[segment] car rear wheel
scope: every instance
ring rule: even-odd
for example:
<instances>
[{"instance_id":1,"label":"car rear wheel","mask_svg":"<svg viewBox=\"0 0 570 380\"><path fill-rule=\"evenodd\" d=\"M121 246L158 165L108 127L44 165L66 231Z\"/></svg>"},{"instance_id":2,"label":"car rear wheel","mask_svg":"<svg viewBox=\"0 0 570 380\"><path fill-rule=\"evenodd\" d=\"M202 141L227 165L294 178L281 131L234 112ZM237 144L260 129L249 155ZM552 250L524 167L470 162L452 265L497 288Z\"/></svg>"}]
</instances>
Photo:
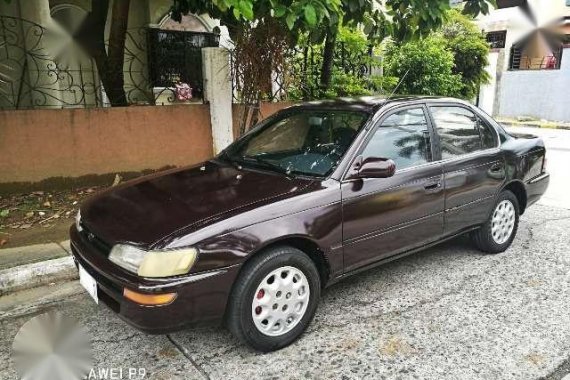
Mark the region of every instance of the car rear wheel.
<instances>
[{"instance_id":1,"label":"car rear wheel","mask_svg":"<svg viewBox=\"0 0 570 380\"><path fill-rule=\"evenodd\" d=\"M500 193L489 219L477 230L472 233L472 238L476 246L481 250L488 253L499 253L504 251L510 246L516 235L519 219L519 205L518 200L514 194L508 189Z\"/></svg>"},{"instance_id":2,"label":"car rear wheel","mask_svg":"<svg viewBox=\"0 0 570 380\"><path fill-rule=\"evenodd\" d=\"M312 260L301 251L292 247L284 246L270 249L254 257L246 263L235 284L229 302L226 322L229 329L237 338L254 349L265 352L276 350L287 346L301 335L314 316L320 295L320 279L318 271Z\"/></svg>"}]
</instances>

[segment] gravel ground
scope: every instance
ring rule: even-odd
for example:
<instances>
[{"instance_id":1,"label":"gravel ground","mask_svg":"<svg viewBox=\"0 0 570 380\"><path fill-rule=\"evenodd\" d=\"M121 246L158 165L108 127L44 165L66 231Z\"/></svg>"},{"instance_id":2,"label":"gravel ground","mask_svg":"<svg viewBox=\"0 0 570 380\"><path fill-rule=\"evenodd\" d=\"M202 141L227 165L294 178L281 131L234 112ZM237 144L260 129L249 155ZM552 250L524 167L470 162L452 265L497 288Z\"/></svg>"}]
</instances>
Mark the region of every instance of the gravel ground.
<instances>
[{"instance_id":1,"label":"gravel ground","mask_svg":"<svg viewBox=\"0 0 570 380\"><path fill-rule=\"evenodd\" d=\"M96 370L108 368L146 368L146 379L281 379L472 379L561 379L570 371L570 211L536 204L522 217L517 238L509 251L498 255L483 255L471 247L467 239L461 238L353 277L330 288L325 291L314 321L299 341L280 351L268 354L258 354L239 344L222 327L206 326L166 336L149 336L130 328L104 307L97 307L76 283L65 284L62 291L38 289L44 296L29 295L17 309L0 314L0 361L10 364L0 369L0 379L17 379L10 360L10 346L17 331L31 316L54 307L88 327L95 346Z\"/></svg>"}]
</instances>

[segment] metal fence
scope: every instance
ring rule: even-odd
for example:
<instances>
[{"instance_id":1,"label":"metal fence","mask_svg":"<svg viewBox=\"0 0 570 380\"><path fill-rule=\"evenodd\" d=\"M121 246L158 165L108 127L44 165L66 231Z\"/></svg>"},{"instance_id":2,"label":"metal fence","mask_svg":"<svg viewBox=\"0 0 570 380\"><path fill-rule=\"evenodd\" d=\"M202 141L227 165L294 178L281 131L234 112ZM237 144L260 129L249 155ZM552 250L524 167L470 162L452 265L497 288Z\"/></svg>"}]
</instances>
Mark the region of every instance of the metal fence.
<instances>
[{"instance_id":1,"label":"metal fence","mask_svg":"<svg viewBox=\"0 0 570 380\"><path fill-rule=\"evenodd\" d=\"M60 30L52 30L24 19L0 15L0 109L63 108L105 107L110 105L105 89L102 85L94 59L81 49L71 36ZM123 66L114 69L122 72L124 84L121 88L129 104L140 104L155 105L176 103L176 82L185 82L193 88L194 99L201 99L203 91L201 47L218 46L219 38L216 34L170 31L143 27L127 30Z\"/></svg>"},{"instance_id":2,"label":"metal fence","mask_svg":"<svg viewBox=\"0 0 570 380\"><path fill-rule=\"evenodd\" d=\"M303 100L313 99L319 96L319 84L323 59L321 46L305 46L297 50L296 59L296 63L293 67L293 73L297 78L297 82L300 86ZM371 57L372 59L372 46L369 46L367 50L359 51L349 50L344 42L337 42L334 51L332 66L333 70L333 75L340 73L353 76L357 78L362 78L370 75L372 70Z\"/></svg>"},{"instance_id":3,"label":"metal fence","mask_svg":"<svg viewBox=\"0 0 570 380\"><path fill-rule=\"evenodd\" d=\"M323 49L321 45L307 45L305 46L295 46L289 49L286 54L286 67L276 67L271 78L267 78L268 87L272 90L262 91L261 100L267 101L290 100L310 100L322 97L321 89L319 84L323 59ZM353 76L357 78L362 78L370 76L372 71L372 45L362 51L356 51L348 49L344 42L337 42L335 47L332 65L334 75L341 73ZM232 54L231 59L233 86L233 97L235 102L241 103L240 84L246 79L241 76Z\"/></svg>"}]
</instances>

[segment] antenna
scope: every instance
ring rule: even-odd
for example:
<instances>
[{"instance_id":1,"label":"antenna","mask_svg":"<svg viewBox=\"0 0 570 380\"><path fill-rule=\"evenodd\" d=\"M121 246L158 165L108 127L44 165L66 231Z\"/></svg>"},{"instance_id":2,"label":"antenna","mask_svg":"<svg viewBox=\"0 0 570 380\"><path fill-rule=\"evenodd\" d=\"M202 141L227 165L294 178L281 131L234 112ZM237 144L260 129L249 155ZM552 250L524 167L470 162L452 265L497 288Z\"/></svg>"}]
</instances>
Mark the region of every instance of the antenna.
<instances>
[{"instance_id":1,"label":"antenna","mask_svg":"<svg viewBox=\"0 0 570 380\"><path fill-rule=\"evenodd\" d=\"M399 81L391 93L386 99L386 101L387 101L392 98L392 97L395 93L407 75L410 69L408 69Z\"/></svg>"}]
</instances>

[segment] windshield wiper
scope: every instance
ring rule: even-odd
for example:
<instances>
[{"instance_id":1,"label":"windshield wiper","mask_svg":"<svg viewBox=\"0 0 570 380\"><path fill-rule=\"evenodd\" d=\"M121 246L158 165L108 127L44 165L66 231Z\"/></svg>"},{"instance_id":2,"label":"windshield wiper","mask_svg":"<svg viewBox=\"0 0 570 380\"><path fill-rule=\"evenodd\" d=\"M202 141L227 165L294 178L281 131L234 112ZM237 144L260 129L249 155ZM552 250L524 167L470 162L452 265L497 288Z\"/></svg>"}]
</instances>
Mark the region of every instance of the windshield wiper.
<instances>
[{"instance_id":1,"label":"windshield wiper","mask_svg":"<svg viewBox=\"0 0 570 380\"><path fill-rule=\"evenodd\" d=\"M294 177L291 173L291 171L282 167L282 166L275 164L272 163L255 156L244 156L242 157L243 161L250 162L252 161L257 165L270 170L273 171L278 172L285 175L289 177Z\"/></svg>"},{"instance_id":2,"label":"windshield wiper","mask_svg":"<svg viewBox=\"0 0 570 380\"><path fill-rule=\"evenodd\" d=\"M226 161L234 166L236 169L241 170L242 168L239 160L235 157L231 155L226 151L223 151L220 156Z\"/></svg>"}]
</instances>

